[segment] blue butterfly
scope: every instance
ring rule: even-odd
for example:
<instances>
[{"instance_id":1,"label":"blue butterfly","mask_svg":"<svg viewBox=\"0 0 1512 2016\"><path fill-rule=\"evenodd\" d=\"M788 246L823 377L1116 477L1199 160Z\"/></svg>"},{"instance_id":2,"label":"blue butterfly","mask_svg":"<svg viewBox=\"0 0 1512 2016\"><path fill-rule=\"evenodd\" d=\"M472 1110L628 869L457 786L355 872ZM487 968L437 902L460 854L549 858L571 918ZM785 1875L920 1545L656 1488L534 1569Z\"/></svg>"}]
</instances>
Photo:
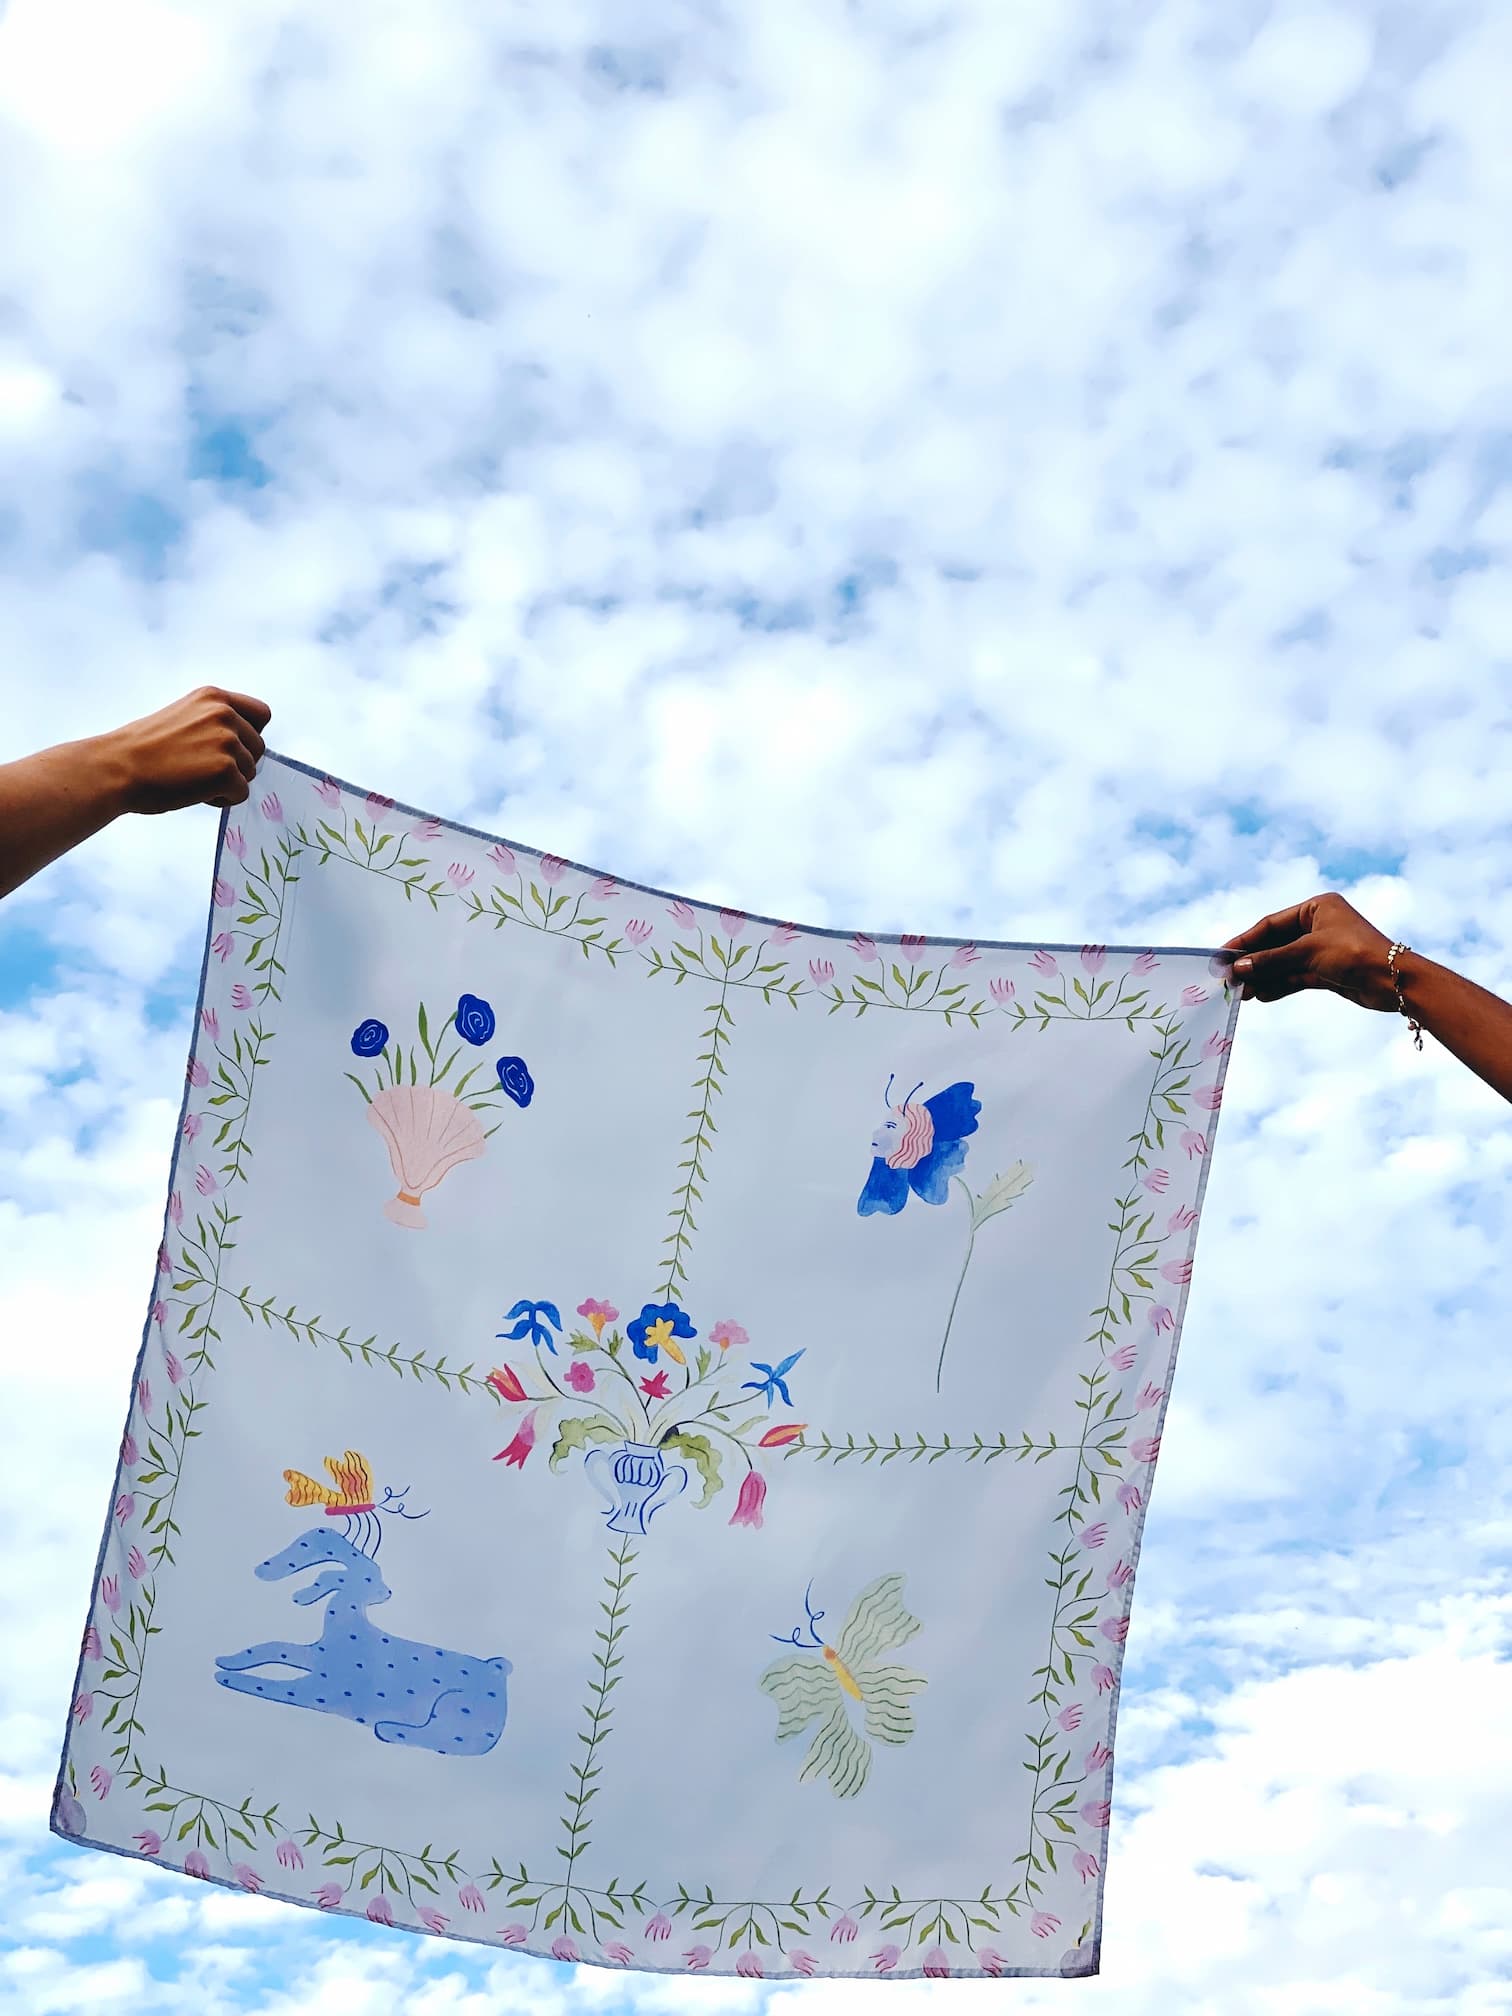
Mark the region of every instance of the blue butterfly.
<instances>
[{"instance_id":1,"label":"blue butterfly","mask_svg":"<svg viewBox=\"0 0 1512 2016\"><path fill-rule=\"evenodd\" d=\"M872 1138L873 1163L857 1207L860 1215L900 1213L911 1191L927 1204L940 1205L947 1201L950 1180L962 1169L967 1151L965 1137L976 1132L981 1105L970 1082L957 1082L925 1102L916 1101L923 1080L899 1106L891 1105L892 1077L884 1097L889 1116Z\"/></svg>"},{"instance_id":2,"label":"blue butterfly","mask_svg":"<svg viewBox=\"0 0 1512 2016\"><path fill-rule=\"evenodd\" d=\"M791 1406L793 1402L785 1379L804 1353L802 1348L774 1365L751 1360L751 1368L764 1377L743 1384L740 1390L753 1392L770 1406L779 1392L786 1405Z\"/></svg>"}]
</instances>

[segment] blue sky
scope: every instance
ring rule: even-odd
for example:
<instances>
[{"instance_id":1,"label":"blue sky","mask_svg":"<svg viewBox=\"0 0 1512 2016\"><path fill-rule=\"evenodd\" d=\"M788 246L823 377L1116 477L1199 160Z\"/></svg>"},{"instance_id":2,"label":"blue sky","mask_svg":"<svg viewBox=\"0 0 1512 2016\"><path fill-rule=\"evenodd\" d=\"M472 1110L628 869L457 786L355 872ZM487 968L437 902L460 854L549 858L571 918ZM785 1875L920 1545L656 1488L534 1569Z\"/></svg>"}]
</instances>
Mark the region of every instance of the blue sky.
<instances>
[{"instance_id":1,"label":"blue sky","mask_svg":"<svg viewBox=\"0 0 1512 2016\"><path fill-rule=\"evenodd\" d=\"M1173 0L803 0L409 4L344 16L294 0L13 0L0 17L0 162L27 198L0 218L0 696L6 754L97 729L209 679L265 694L287 753L632 878L821 923L1060 940L1207 942L1333 882L1385 927L1512 993L1508 817L1512 415L1505 387L1508 15L1489 6ZM1432 1046L1417 1058L1398 1024L1317 998L1243 1015L1129 1647L1101 1982L1004 1989L1016 2004L1163 2016L1512 2011L1512 1904L1503 1840L1512 1782L1512 1383L1505 1369L1507 1110ZM0 2009L279 2016L313 2006L454 2016L517 2006L754 2010L753 1984L614 1981L341 1927L49 1843L44 1815L177 1112L214 819L123 824L0 913L0 1327L6 1370L0 1583Z\"/></svg>"}]
</instances>

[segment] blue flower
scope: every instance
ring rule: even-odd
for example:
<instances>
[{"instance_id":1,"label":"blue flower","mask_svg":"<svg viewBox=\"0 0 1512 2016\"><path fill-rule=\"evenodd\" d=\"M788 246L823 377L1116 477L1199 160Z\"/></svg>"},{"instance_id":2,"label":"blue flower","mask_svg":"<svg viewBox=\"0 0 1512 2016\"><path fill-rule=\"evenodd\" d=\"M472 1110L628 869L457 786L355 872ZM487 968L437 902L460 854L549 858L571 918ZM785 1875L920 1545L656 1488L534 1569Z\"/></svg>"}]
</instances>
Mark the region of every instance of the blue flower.
<instances>
[{"instance_id":1,"label":"blue flower","mask_svg":"<svg viewBox=\"0 0 1512 2016\"><path fill-rule=\"evenodd\" d=\"M549 1325L559 1332L562 1328L560 1313L556 1305L546 1301L537 1303L521 1299L509 1310L505 1320L514 1326L495 1336L506 1341L518 1341L527 1337L536 1347L545 1346L555 1355L556 1347Z\"/></svg>"},{"instance_id":2,"label":"blue flower","mask_svg":"<svg viewBox=\"0 0 1512 2016\"><path fill-rule=\"evenodd\" d=\"M501 1087L507 1096L522 1109L528 1107L534 1095L535 1085L525 1061L516 1055L498 1058L496 1067Z\"/></svg>"},{"instance_id":3,"label":"blue flower","mask_svg":"<svg viewBox=\"0 0 1512 2016\"><path fill-rule=\"evenodd\" d=\"M368 1018L359 1025L351 1037L351 1048L354 1054L361 1058L371 1058L381 1053L389 1042L389 1031L386 1025L376 1018Z\"/></svg>"},{"instance_id":4,"label":"blue flower","mask_svg":"<svg viewBox=\"0 0 1512 2016\"><path fill-rule=\"evenodd\" d=\"M751 1391L770 1405L778 1392L786 1405L792 1406L791 1396L786 1383L786 1377L804 1353L802 1349L781 1360L775 1367L759 1361L750 1361L753 1370L764 1376L760 1379L744 1383L740 1390Z\"/></svg>"},{"instance_id":5,"label":"blue flower","mask_svg":"<svg viewBox=\"0 0 1512 2016\"><path fill-rule=\"evenodd\" d=\"M494 1012L489 1004L479 997L464 993L459 998L454 1019L458 1034L471 1045L480 1046L486 1044L494 1034L496 1024Z\"/></svg>"},{"instance_id":6,"label":"blue flower","mask_svg":"<svg viewBox=\"0 0 1512 2016\"><path fill-rule=\"evenodd\" d=\"M647 1302L638 1316L626 1326L635 1355L653 1365L662 1349L677 1364L686 1365L686 1356L674 1339L692 1339L698 1333L686 1314L674 1303L654 1304Z\"/></svg>"},{"instance_id":7,"label":"blue flower","mask_svg":"<svg viewBox=\"0 0 1512 2016\"><path fill-rule=\"evenodd\" d=\"M970 1082L956 1082L926 1101L916 1101L917 1085L900 1106L891 1104L893 1082L890 1078L885 1100L888 1115L872 1139L873 1165L856 1207L860 1215L900 1213L911 1194L934 1206L946 1203L951 1180L958 1176L968 1153L967 1137L976 1133L981 1105Z\"/></svg>"}]
</instances>

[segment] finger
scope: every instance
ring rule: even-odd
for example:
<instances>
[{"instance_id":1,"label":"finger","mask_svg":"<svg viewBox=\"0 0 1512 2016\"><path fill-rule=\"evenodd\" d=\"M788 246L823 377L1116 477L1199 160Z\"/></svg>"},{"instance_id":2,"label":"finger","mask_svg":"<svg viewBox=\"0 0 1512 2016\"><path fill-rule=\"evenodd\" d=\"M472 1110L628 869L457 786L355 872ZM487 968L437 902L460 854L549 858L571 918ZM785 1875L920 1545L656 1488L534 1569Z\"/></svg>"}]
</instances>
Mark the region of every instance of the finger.
<instances>
[{"instance_id":1,"label":"finger","mask_svg":"<svg viewBox=\"0 0 1512 2016\"><path fill-rule=\"evenodd\" d=\"M1301 935L1307 929L1303 913L1307 905L1297 904L1269 915L1225 943L1224 949L1242 952L1257 952L1264 948L1287 944Z\"/></svg>"},{"instance_id":2,"label":"finger","mask_svg":"<svg viewBox=\"0 0 1512 2016\"><path fill-rule=\"evenodd\" d=\"M261 761L265 751L265 742L258 730L238 715L235 720L234 724L238 739L251 756L254 766Z\"/></svg>"},{"instance_id":3,"label":"finger","mask_svg":"<svg viewBox=\"0 0 1512 2016\"><path fill-rule=\"evenodd\" d=\"M1307 985L1313 948L1311 936L1305 936L1289 944L1244 955L1235 961L1234 976L1244 986L1246 997L1267 1001L1277 1000L1299 991Z\"/></svg>"},{"instance_id":4,"label":"finger","mask_svg":"<svg viewBox=\"0 0 1512 2016\"><path fill-rule=\"evenodd\" d=\"M230 808L247 801L250 795L250 782L239 774L233 784L227 784L224 790L209 797L205 800L207 804L218 809Z\"/></svg>"},{"instance_id":5,"label":"finger","mask_svg":"<svg viewBox=\"0 0 1512 2016\"><path fill-rule=\"evenodd\" d=\"M260 734L267 726L271 718L271 707L262 700L250 695L227 691L223 697L246 722L253 731Z\"/></svg>"},{"instance_id":6,"label":"finger","mask_svg":"<svg viewBox=\"0 0 1512 2016\"><path fill-rule=\"evenodd\" d=\"M248 745L239 736L231 743L228 753L228 760L234 763L241 776L249 784L255 777L257 766L257 759Z\"/></svg>"}]
</instances>

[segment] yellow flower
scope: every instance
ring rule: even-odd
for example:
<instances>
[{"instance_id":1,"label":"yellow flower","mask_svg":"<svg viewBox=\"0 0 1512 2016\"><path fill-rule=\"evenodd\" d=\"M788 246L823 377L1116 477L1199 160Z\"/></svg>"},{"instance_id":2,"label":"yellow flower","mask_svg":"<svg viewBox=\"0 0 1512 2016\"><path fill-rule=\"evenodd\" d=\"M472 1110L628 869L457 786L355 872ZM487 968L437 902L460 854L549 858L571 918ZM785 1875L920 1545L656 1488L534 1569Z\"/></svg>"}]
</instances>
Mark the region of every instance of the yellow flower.
<instances>
[{"instance_id":1,"label":"yellow flower","mask_svg":"<svg viewBox=\"0 0 1512 2016\"><path fill-rule=\"evenodd\" d=\"M687 1360L681 1348L674 1338L672 1321L662 1318L647 1326L645 1337L647 1345L663 1350L676 1364L685 1365Z\"/></svg>"}]
</instances>

